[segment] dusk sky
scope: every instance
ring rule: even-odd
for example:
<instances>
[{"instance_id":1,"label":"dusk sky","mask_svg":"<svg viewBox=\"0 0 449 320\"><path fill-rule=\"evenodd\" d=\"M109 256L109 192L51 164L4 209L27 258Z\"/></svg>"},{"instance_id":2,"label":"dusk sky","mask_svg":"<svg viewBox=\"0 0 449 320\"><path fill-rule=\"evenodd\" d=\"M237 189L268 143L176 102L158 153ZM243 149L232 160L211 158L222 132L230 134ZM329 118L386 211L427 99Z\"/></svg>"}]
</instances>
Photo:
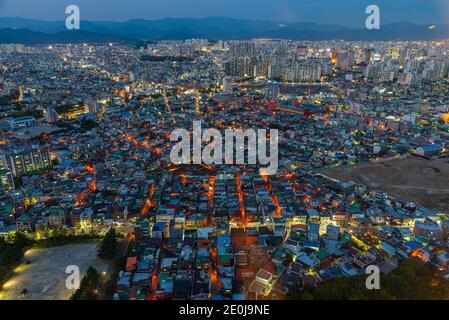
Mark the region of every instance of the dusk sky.
<instances>
[{"instance_id":1,"label":"dusk sky","mask_svg":"<svg viewBox=\"0 0 449 320\"><path fill-rule=\"evenodd\" d=\"M214 16L222 16L251 19L285 21L289 22L298 21L307 21L332 24L358 26L363 25L366 17L365 12L366 5L377 4L381 9L381 17L383 23L395 22L404 20L417 23L437 23L449 21L449 0L125 0L0 0L0 16L32 18L46 20L60 20L65 19L65 6L75 4L80 7L82 19L91 20L115 20L120 21L139 18L150 19L157 19L169 17L191 17L196 18Z\"/></svg>"}]
</instances>

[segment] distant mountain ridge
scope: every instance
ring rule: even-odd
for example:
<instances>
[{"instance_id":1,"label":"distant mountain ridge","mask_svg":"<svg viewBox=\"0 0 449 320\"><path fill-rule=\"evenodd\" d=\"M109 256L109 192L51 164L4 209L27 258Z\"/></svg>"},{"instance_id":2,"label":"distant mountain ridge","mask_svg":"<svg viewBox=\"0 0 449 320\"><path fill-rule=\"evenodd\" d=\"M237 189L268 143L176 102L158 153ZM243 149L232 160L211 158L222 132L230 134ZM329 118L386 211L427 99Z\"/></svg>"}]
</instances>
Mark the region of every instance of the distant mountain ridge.
<instances>
[{"instance_id":1,"label":"distant mountain ridge","mask_svg":"<svg viewBox=\"0 0 449 320\"><path fill-rule=\"evenodd\" d=\"M76 43L96 43L119 42L124 42L135 41L131 39L127 39L111 34L90 32L81 30L77 31L64 31L51 34L33 31L28 29L20 29L7 28L3 29L0 29L0 43L19 43L29 45L50 44L59 43L57 44Z\"/></svg>"},{"instance_id":2,"label":"distant mountain ridge","mask_svg":"<svg viewBox=\"0 0 449 320\"><path fill-rule=\"evenodd\" d=\"M44 21L20 18L0 17L0 43L13 43L36 44L59 43L106 42L124 42L142 40L183 40L193 38L204 38L212 40L243 40L257 38L270 38L296 40L364 40L368 41L381 40L426 40L445 39L449 38L449 25L445 24L436 25L436 28L429 28L429 25L419 25L407 22L401 22L382 25L380 30L371 30L332 25L323 25L310 22L298 22L294 23L252 20L239 19L224 17L213 17L197 19L191 18L168 18L157 20L148 20L138 19L121 22L105 21L81 21L81 30L68 31L65 27L65 21Z\"/></svg>"}]
</instances>

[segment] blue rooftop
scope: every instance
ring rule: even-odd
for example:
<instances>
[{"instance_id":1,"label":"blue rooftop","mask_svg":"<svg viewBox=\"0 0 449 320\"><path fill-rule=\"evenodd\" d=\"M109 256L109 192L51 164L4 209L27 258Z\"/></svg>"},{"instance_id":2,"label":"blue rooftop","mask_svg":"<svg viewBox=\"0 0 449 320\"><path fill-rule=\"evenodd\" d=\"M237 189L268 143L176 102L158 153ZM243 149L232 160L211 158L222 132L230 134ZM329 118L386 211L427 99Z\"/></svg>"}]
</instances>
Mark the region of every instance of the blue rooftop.
<instances>
[{"instance_id":1,"label":"blue rooftop","mask_svg":"<svg viewBox=\"0 0 449 320\"><path fill-rule=\"evenodd\" d=\"M442 149L442 146L438 144L434 144L436 145L432 145L422 146L422 149L425 151L430 151L428 152L434 151L438 151Z\"/></svg>"}]
</instances>

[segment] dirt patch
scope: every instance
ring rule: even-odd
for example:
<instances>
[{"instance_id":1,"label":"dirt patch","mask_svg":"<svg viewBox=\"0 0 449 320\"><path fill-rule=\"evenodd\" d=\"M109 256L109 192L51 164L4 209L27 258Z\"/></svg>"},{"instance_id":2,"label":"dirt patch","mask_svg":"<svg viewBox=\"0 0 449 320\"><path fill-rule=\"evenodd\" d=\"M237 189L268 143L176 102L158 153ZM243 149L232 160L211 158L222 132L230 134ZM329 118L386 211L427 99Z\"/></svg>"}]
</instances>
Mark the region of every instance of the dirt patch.
<instances>
[{"instance_id":1,"label":"dirt patch","mask_svg":"<svg viewBox=\"0 0 449 320\"><path fill-rule=\"evenodd\" d=\"M429 208L449 212L449 162L446 160L427 160L420 158L411 157L407 159L367 164L349 168L331 168L319 172L323 174L342 181L353 181L367 185L370 189L380 189L390 194L400 200L413 202Z\"/></svg>"},{"instance_id":2,"label":"dirt patch","mask_svg":"<svg viewBox=\"0 0 449 320\"><path fill-rule=\"evenodd\" d=\"M24 262L29 260L29 264L25 263L21 264L15 271L13 276L7 281L0 292L0 299L11 300L68 300L75 290L66 288L65 282L68 275L65 273L68 265L75 265L79 267L81 273L80 280L90 265L100 272L109 270L111 264L99 261L97 257L98 243L87 243L85 244L72 244L64 246L42 249L32 249L26 252L24 256ZM28 291L25 296L21 296L21 292L24 288Z\"/></svg>"}]
</instances>

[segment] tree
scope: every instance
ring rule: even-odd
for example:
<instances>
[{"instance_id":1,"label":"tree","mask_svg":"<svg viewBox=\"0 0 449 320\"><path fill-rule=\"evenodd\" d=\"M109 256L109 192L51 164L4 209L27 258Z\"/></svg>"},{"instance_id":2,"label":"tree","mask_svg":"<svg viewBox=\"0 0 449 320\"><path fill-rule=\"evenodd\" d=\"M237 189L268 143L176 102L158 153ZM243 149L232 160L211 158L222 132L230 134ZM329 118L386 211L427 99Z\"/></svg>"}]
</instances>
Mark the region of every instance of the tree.
<instances>
[{"instance_id":1,"label":"tree","mask_svg":"<svg viewBox=\"0 0 449 320\"><path fill-rule=\"evenodd\" d=\"M98 287L100 283L100 276L97 270L91 266L87 270L86 274L81 281L79 289L78 288L72 296L70 300L96 300L98 295Z\"/></svg>"},{"instance_id":2,"label":"tree","mask_svg":"<svg viewBox=\"0 0 449 320\"><path fill-rule=\"evenodd\" d=\"M352 277L340 277L328 280L322 283L315 288L305 288L302 292L297 290L292 290L288 297L292 299L336 300L407 300L446 299L449 295L449 288L443 278L435 271L431 265L422 263L414 259L406 259L401 261L398 268L390 273L381 276L381 286L380 290L367 290L365 283L367 276L363 275Z\"/></svg>"},{"instance_id":3,"label":"tree","mask_svg":"<svg viewBox=\"0 0 449 320\"><path fill-rule=\"evenodd\" d=\"M117 236L116 232L114 228L110 228L108 232L106 233L104 238L101 244L100 248L98 252L98 257L101 259L107 260L111 260L115 255L117 250Z\"/></svg>"},{"instance_id":4,"label":"tree","mask_svg":"<svg viewBox=\"0 0 449 320\"><path fill-rule=\"evenodd\" d=\"M9 272L19 265L24 253L25 249L31 245L34 242L24 234L20 232L11 232L6 236L5 240L0 245L0 282L7 276Z\"/></svg>"}]
</instances>

